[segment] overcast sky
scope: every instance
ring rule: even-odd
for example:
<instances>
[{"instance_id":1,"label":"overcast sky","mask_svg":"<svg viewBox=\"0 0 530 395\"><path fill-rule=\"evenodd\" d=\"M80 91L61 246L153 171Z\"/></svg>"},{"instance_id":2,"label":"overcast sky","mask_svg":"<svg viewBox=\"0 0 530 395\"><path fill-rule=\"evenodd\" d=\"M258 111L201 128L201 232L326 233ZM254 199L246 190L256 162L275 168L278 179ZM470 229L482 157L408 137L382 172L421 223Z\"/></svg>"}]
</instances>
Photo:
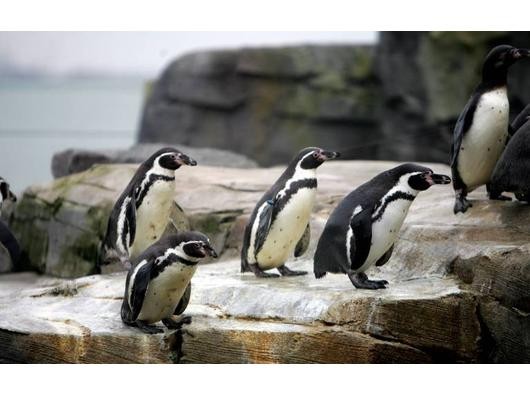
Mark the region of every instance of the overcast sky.
<instances>
[{"instance_id":1,"label":"overcast sky","mask_svg":"<svg viewBox=\"0 0 530 395\"><path fill-rule=\"evenodd\" d=\"M317 44L336 43L374 43L377 38L377 32L0 32L0 64L7 64L23 70L30 70L59 75L73 73L105 73L149 76L156 75L167 62L184 53L192 51L217 48L235 48L245 46L280 45L313 43Z\"/></svg>"}]
</instances>

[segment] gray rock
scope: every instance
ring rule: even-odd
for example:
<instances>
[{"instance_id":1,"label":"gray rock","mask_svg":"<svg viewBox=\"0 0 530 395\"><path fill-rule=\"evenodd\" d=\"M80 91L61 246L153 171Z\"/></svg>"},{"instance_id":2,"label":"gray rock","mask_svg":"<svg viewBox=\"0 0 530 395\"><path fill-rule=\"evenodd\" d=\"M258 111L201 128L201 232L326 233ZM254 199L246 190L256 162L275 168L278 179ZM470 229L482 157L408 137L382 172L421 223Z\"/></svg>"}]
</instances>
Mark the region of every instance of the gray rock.
<instances>
[{"instance_id":1,"label":"gray rock","mask_svg":"<svg viewBox=\"0 0 530 395\"><path fill-rule=\"evenodd\" d=\"M303 46L299 47L246 49L227 51L215 51L189 54L172 62L157 80L144 108L139 137L140 142L182 143L196 147L211 146L232 150L250 157L262 165L285 163L301 148L325 143L330 147L362 145L367 134L378 137L373 127L377 116L377 91L372 64L372 48L349 46ZM355 154L363 154L367 157L374 152L372 147L365 147Z\"/></svg>"},{"instance_id":2,"label":"gray rock","mask_svg":"<svg viewBox=\"0 0 530 395\"><path fill-rule=\"evenodd\" d=\"M200 147L204 145L229 149L249 156L262 165L272 165L287 162L297 150L305 146L325 145L333 149L341 148L345 158L448 162L453 127L459 114L480 78L481 63L488 50L501 42L526 47L530 39L529 32L381 32L378 44L373 47L359 46L300 46L273 48L261 48L193 53L174 60L158 78L144 108L139 135L139 141L177 143ZM509 77L511 110L514 115L530 101L530 75L524 61L510 69Z\"/></svg>"},{"instance_id":3,"label":"gray rock","mask_svg":"<svg viewBox=\"0 0 530 395\"><path fill-rule=\"evenodd\" d=\"M52 161L52 173L55 178L62 177L84 171L96 164L119 163L140 163L144 161L155 152L167 145L161 144L137 144L126 150L108 150L94 151L78 149L68 149L54 154ZM234 153L230 151L212 148L196 148L179 145L171 145L189 155L197 161L200 165L233 167L252 168L257 167L257 163L243 155Z\"/></svg>"}]
</instances>

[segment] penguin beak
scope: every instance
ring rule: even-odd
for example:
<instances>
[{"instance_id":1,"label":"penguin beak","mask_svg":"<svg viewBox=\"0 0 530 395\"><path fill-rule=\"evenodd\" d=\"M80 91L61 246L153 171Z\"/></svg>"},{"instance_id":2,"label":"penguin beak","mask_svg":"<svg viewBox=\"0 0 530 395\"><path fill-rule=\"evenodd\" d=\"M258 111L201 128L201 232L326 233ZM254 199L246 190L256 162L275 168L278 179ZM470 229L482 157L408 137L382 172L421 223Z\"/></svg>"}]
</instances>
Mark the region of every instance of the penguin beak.
<instances>
[{"instance_id":1,"label":"penguin beak","mask_svg":"<svg viewBox=\"0 0 530 395\"><path fill-rule=\"evenodd\" d=\"M514 59L520 59L526 57L530 57L530 49L524 49L520 48L516 50L513 55Z\"/></svg>"},{"instance_id":2,"label":"penguin beak","mask_svg":"<svg viewBox=\"0 0 530 395\"><path fill-rule=\"evenodd\" d=\"M437 184L448 184L451 182L451 178L445 175L439 174L428 173L427 175L426 173L425 179L431 186Z\"/></svg>"},{"instance_id":3,"label":"penguin beak","mask_svg":"<svg viewBox=\"0 0 530 395\"><path fill-rule=\"evenodd\" d=\"M15 194L13 192L9 191L9 197L8 197L11 201L16 202L17 202L17 198Z\"/></svg>"},{"instance_id":4,"label":"penguin beak","mask_svg":"<svg viewBox=\"0 0 530 395\"><path fill-rule=\"evenodd\" d=\"M319 159L323 161L330 160L340 157L340 153L339 152L327 151L321 151L319 154Z\"/></svg>"},{"instance_id":5,"label":"penguin beak","mask_svg":"<svg viewBox=\"0 0 530 395\"><path fill-rule=\"evenodd\" d=\"M210 256L214 258L218 258L218 254L217 253L214 249L214 248L209 245L205 245L204 244L203 249L204 254Z\"/></svg>"},{"instance_id":6,"label":"penguin beak","mask_svg":"<svg viewBox=\"0 0 530 395\"><path fill-rule=\"evenodd\" d=\"M197 162L195 160L188 156L182 153L179 153L177 156L176 162L180 165L196 166L197 164Z\"/></svg>"}]
</instances>

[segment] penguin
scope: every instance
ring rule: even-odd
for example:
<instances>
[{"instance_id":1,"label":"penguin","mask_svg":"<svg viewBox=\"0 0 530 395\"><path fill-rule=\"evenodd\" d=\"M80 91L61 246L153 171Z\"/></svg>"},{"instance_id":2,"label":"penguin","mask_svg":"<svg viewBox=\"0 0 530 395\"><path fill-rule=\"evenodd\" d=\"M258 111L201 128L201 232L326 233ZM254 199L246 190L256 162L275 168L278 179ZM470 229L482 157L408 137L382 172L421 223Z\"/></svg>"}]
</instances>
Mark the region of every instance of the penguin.
<instances>
[{"instance_id":1,"label":"penguin","mask_svg":"<svg viewBox=\"0 0 530 395\"><path fill-rule=\"evenodd\" d=\"M386 288L387 280L369 280L365 272L373 265L382 266L389 260L395 243L410 206L420 191L426 190L435 184L447 184L452 180L447 176L433 173L431 169L414 164L403 164L378 175L353 191L342 200L329 217L318 243L314 258L314 276L320 279L328 273L346 273L355 288L372 289Z\"/></svg>"},{"instance_id":2,"label":"penguin","mask_svg":"<svg viewBox=\"0 0 530 395\"><path fill-rule=\"evenodd\" d=\"M316 170L325 161L339 157L339 152L325 151L319 148L310 147L300 151L272 187L264 194L255 207L245 228L243 244L241 252L241 272L252 272L258 277L278 277L277 274L264 272L275 267L284 276L306 275L306 271L293 271L286 267L285 263L294 251L294 257L301 256L307 250L310 239L310 229L309 220L315 202L317 185Z\"/></svg>"},{"instance_id":3,"label":"penguin","mask_svg":"<svg viewBox=\"0 0 530 395\"><path fill-rule=\"evenodd\" d=\"M5 178L0 177L0 208L1 208L4 201L9 201L16 202L17 198L15 194L11 191L9 183L4 179Z\"/></svg>"},{"instance_id":4,"label":"penguin","mask_svg":"<svg viewBox=\"0 0 530 395\"><path fill-rule=\"evenodd\" d=\"M183 165L196 166L196 161L183 153L173 148L167 147L159 150L142 163L112 209L108 222L106 234L103 240L96 272L101 273L101 267L117 261L126 266L130 257L136 256L161 237L168 223L175 190L175 171Z\"/></svg>"},{"instance_id":5,"label":"penguin","mask_svg":"<svg viewBox=\"0 0 530 395\"><path fill-rule=\"evenodd\" d=\"M161 321L169 329L179 329L184 324L188 324L192 321L189 316L172 317L176 315L181 315L185 310L190 300L191 288L191 281L200 260L208 256L217 258L217 254L206 236L199 232L181 232L160 239L131 261L132 265L127 276L121 312L122 321L127 325L137 327L146 333L161 333L162 329L151 324Z\"/></svg>"},{"instance_id":6,"label":"penguin","mask_svg":"<svg viewBox=\"0 0 530 395\"><path fill-rule=\"evenodd\" d=\"M514 134L508 143L495 168L492 175L490 188L492 193L497 194L504 192L513 192L517 200L530 203L530 103L515 119L511 125Z\"/></svg>"},{"instance_id":7,"label":"penguin","mask_svg":"<svg viewBox=\"0 0 530 395\"><path fill-rule=\"evenodd\" d=\"M15 265L17 264L20 258L21 254L21 249L19 244L16 238L12 233L7 225L0 219L0 244L6 249L10 256L12 264ZM4 201L9 201L16 202L17 198L15 194L11 191L9 184L4 178L0 177L0 213Z\"/></svg>"},{"instance_id":8,"label":"penguin","mask_svg":"<svg viewBox=\"0 0 530 395\"><path fill-rule=\"evenodd\" d=\"M530 50L517 48L507 45L501 45L492 49L486 57L482 69L482 80L466 104L455 125L451 150L451 165L455 198L454 213L465 212L473 205L466 199L467 194L482 185L486 184L490 199L503 200L510 200L501 194L491 193L489 182L495 166L504 149L510 134L509 125L509 103L507 93L507 76L508 68L520 59L530 56Z\"/></svg>"}]
</instances>

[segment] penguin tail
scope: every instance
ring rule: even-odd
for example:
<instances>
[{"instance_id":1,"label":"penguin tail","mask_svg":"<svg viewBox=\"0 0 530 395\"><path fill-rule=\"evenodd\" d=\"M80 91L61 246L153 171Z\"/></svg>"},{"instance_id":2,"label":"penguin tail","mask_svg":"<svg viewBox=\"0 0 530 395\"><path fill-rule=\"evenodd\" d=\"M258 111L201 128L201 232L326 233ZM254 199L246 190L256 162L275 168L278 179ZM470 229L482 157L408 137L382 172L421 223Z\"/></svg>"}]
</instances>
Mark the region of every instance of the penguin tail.
<instances>
[{"instance_id":1,"label":"penguin tail","mask_svg":"<svg viewBox=\"0 0 530 395\"><path fill-rule=\"evenodd\" d=\"M327 273L328 272L320 272L316 271L314 272L315 278L319 279L325 277Z\"/></svg>"}]
</instances>

